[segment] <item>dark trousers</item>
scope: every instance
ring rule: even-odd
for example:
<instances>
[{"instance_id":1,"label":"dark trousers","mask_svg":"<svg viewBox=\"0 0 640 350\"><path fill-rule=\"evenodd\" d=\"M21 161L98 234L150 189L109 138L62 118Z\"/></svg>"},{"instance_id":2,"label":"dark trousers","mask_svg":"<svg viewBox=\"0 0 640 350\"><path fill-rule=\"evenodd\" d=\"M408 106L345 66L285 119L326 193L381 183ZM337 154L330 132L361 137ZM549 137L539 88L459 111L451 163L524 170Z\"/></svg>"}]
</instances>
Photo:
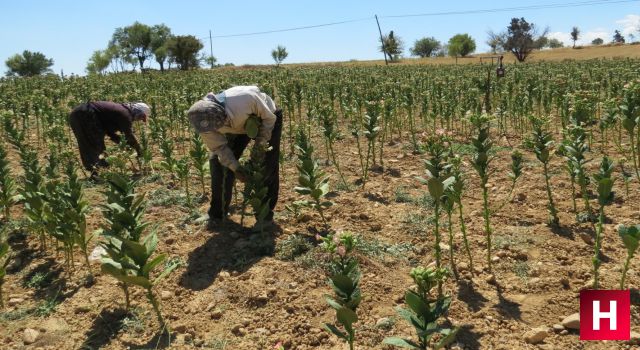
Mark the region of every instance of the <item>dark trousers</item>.
<instances>
[{"instance_id":1,"label":"dark trousers","mask_svg":"<svg viewBox=\"0 0 640 350\"><path fill-rule=\"evenodd\" d=\"M233 172L220 164L217 155L210 160L211 182L211 186L212 192L209 213L209 218L219 219L223 218L228 211L232 196L232 191L235 179L235 176ZM267 197L269 201L270 211L266 219L273 220L273 210L277 204L279 189L279 171L280 143L283 120L282 111L278 109L275 113L277 119L269 143L272 149L265 154L265 184L268 188ZM239 159L251 139L245 134L240 135L236 135L228 141L228 145L231 149L236 159Z\"/></svg>"},{"instance_id":2,"label":"dark trousers","mask_svg":"<svg viewBox=\"0 0 640 350\"><path fill-rule=\"evenodd\" d=\"M69 117L69 123L77 141L82 163L85 168L94 173L97 167L106 167L107 163L104 159L100 159L100 155L104 152L106 148L104 139L106 134L102 128L95 114L95 111L87 104L81 104L72 111Z\"/></svg>"}]
</instances>

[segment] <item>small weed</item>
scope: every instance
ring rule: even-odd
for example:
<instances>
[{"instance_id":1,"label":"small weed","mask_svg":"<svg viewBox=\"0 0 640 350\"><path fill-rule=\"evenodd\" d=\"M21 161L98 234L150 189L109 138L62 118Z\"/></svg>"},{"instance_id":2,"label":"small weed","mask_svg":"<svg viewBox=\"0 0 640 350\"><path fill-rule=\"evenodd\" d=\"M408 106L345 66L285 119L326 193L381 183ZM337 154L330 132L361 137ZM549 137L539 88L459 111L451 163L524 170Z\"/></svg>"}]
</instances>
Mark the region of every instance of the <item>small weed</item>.
<instances>
[{"instance_id":1,"label":"small weed","mask_svg":"<svg viewBox=\"0 0 640 350\"><path fill-rule=\"evenodd\" d=\"M25 287L36 289L41 289L46 287L46 286L51 284L53 276L51 272L39 272L34 273L32 277L27 281L24 284Z\"/></svg>"},{"instance_id":2,"label":"small weed","mask_svg":"<svg viewBox=\"0 0 640 350\"><path fill-rule=\"evenodd\" d=\"M28 308L21 308L19 309L18 309L6 312L0 313L0 321L16 321L21 320L26 318L32 314L33 310Z\"/></svg>"},{"instance_id":3,"label":"small weed","mask_svg":"<svg viewBox=\"0 0 640 350\"><path fill-rule=\"evenodd\" d=\"M290 235L276 244L275 253L276 258L285 261L292 261L297 257L304 254L309 251L313 247L311 243L308 238L301 235L293 234L295 235Z\"/></svg>"},{"instance_id":4,"label":"small weed","mask_svg":"<svg viewBox=\"0 0 640 350\"><path fill-rule=\"evenodd\" d=\"M412 198L406 190L406 187L402 186L396 188L395 193L394 199L396 203L410 203L412 202Z\"/></svg>"},{"instance_id":5,"label":"small weed","mask_svg":"<svg viewBox=\"0 0 640 350\"><path fill-rule=\"evenodd\" d=\"M218 350L225 350L230 344L231 343L229 339L225 338L221 338L213 337L205 344L206 347L211 349Z\"/></svg>"},{"instance_id":6,"label":"small weed","mask_svg":"<svg viewBox=\"0 0 640 350\"><path fill-rule=\"evenodd\" d=\"M305 269L312 269L327 270L329 263L326 255L320 247L314 247L304 254L299 256L295 258L295 262L299 264Z\"/></svg>"},{"instance_id":7,"label":"small weed","mask_svg":"<svg viewBox=\"0 0 640 350\"><path fill-rule=\"evenodd\" d=\"M409 213L403 218L401 222L407 225L407 229L410 234L418 234L426 230L436 222L433 216L420 213L414 213Z\"/></svg>"},{"instance_id":8,"label":"small weed","mask_svg":"<svg viewBox=\"0 0 640 350\"><path fill-rule=\"evenodd\" d=\"M149 207L157 206L166 207L176 206L183 207L188 207L190 203L185 193L178 191L172 191L162 187L152 191L149 195Z\"/></svg>"},{"instance_id":9,"label":"small weed","mask_svg":"<svg viewBox=\"0 0 640 350\"><path fill-rule=\"evenodd\" d=\"M524 236L515 236L499 235L495 235L493 239L493 248L497 250L503 249L511 247L520 247L528 245L529 239Z\"/></svg>"},{"instance_id":10,"label":"small weed","mask_svg":"<svg viewBox=\"0 0 640 350\"><path fill-rule=\"evenodd\" d=\"M527 279L529 275L530 267L527 261L517 261L513 266L512 271L520 278L524 280L526 280Z\"/></svg>"},{"instance_id":11,"label":"small weed","mask_svg":"<svg viewBox=\"0 0 640 350\"><path fill-rule=\"evenodd\" d=\"M121 325L121 329L126 332L140 334L144 332L145 326L145 319L143 315L143 310L136 308L132 308L129 313L122 321Z\"/></svg>"},{"instance_id":12,"label":"small weed","mask_svg":"<svg viewBox=\"0 0 640 350\"><path fill-rule=\"evenodd\" d=\"M410 243L391 244L380 241L376 239L365 239L358 235L357 240L356 250L365 255L366 256L380 259L384 258L385 255L390 256L396 259L407 258L413 250L413 245Z\"/></svg>"},{"instance_id":13,"label":"small weed","mask_svg":"<svg viewBox=\"0 0 640 350\"><path fill-rule=\"evenodd\" d=\"M60 302L58 299L58 297L60 290L52 297L47 299L39 304L33 311L34 315L42 317L46 317L50 315L55 312L55 309Z\"/></svg>"}]
</instances>

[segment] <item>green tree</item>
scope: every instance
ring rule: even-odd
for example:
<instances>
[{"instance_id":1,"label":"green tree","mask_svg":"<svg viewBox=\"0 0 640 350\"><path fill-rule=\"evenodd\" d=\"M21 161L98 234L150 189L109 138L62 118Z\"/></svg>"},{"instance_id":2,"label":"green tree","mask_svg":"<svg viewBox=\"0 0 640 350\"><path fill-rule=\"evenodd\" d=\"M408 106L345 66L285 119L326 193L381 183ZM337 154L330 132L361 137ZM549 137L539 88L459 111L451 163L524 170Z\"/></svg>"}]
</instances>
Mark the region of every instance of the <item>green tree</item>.
<instances>
[{"instance_id":1,"label":"green tree","mask_svg":"<svg viewBox=\"0 0 640 350\"><path fill-rule=\"evenodd\" d=\"M51 72L50 68L54 63L53 59L49 59L43 54L39 52L33 52L26 50L21 54L16 54L7 59L5 63L9 70L6 73L7 76L33 76Z\"/></svg>"},{"instance_id":2,"label":"green tree","mask_svg":"<svg viewBox=\"0 0 640 350\"><path fill-rule=\"evenodd\" d=\"M274 49L272 50L271 55L277 66L278 66L288 57L288 53L285 46L279 45Z\"/></svg>"},{"instance_id":3,"label":"green tree","mask_svg":"<svg viewBox=\"0 0 640 350\"><path fill-rule=\"evenodd\" d=\"M619 43L623 44L625 43L625 39L623 35L621 34L619 30L615 30L613 38L613 43Z\"/></svg>"},{"instance_id":4,"label":"green tree","mask_svg":"<svg viewBox=\"0 0 640 350\"><path fill-rule=\"evenodd\" d=\"M573 48L575 48L576 41L579 39L580 31L578 27L574 26L572 29L571 33L570 33L572 41L573 41Z\"/></svg>"},{"instance_id":5,"label":"green tree","mask_svg":"<svg viewBox=\"0 0 640 350\"><path fill-rule=\"evenodd\" d=\"M418 56L422 58L429 57L433 56L441 47L441 43L433 37L425 37L415 41L413 48L410 49L411 55Z\"/></svg>"},{"instance_id":6,"label":"green tree","mask_svg":"<svg viewBox=\"0 0 640 350\"><path fill-rule=\"evenodd\" d=\"M535 26L533 23L529 23L523 18L512 18L510 25L507 28L507 32L505 36L505 41L504 48L514 54L519 62L524 62L529 54L537 47L536 43L540 37L545 37L548 32L547 28L539 36Z\"/></svg>"},{"instance_id":7,"label":"green tree","mask_svg":"<svg viewBox=\"0 0 640 350\"><path fill-rule=\"evenodd\" d=\"M86 72L90 74L100 74L104 72L108 67L110 63L112 58L108 50L96 50L92 55L87 64Z\"/></svg>"},{"instance_id":8,"label":"green tree","mask_svg":"<svg viewBox=\"0 0 640 350\"><path fill-rule=\"evenodd\" d=\"M135 21L132 25L122 28L117 28L112 36L111 45L118 45L128 58L136 58L142 70L144 67L144 63L152 54L152 49L151 45L152 41L151 28L147 25Z\"/></svg>"},{"instance_id":9,"label":"green tree","mask_svg":"<svg viewBox=\"0 0 640 350\"><path fill-rule=\"evenodd\" d=\"M548 47L552 49L561 48L565 45L559 40L555 38L553 38L548 41Z\"/></svg>"},{"instance_id":10,"label":"green tree","mask_svg":"<svg viewBox=\"0 0 640 350\"><path fill-rule=\"evenodd\" d=\"M151 39L150 46L156 61L160 66L160 70L164 72L164 64L166 60L168 55L168 51L167 44L172 36L170 28L164 24L160 24L158 25L154 25L150 30Z\"/></svg>"},{"instance_id":11,"label":"green tree","mask_svg":"<svg viewBox=\"0 0 640 350\"><path fill-rule=\"evenodd\" d=\"M198 53L203 47L202 42L193 35L187 35L183 36L176 36L170 39L167 45L169 58L176 63L181 70L186 70L199 67L199 62Z\"/></svg>"},{"instance_id":12,"label":"green tree","mask_svg":"<svg viewBox=\"0 0 640 350\"><path fill-rule=\"evenodd\" d=\"M380 51L387 55L392 62L398 61L401 56L403 52L404 46L402 39L394 34L394 31L390 31L389 35L384 35L382 39L382 44L380 47Z\"/></svg>"},{"instance_id":13,"label":"green tree","mask_svg":"<svg viewBox=\"0 0 640 350\"><path fill-rule=\"evenodd\" d=\"M460 56L464 57L471 53L475 51L476 47L475 41L472 37L467 34L458 34L449 39L448 46L449 56Z\"/></svg>"},{"instance_id":14,"label":"green tree","mask_svg":"<svg viewBox=\"0 0 640 350\"><path fill-rule=\"evenodd\" d=\"M601 38L597 38L593 40L592 40L591 44L594 45L602 45L604 42L605 41Z\"/></svg>"}]
</instances>

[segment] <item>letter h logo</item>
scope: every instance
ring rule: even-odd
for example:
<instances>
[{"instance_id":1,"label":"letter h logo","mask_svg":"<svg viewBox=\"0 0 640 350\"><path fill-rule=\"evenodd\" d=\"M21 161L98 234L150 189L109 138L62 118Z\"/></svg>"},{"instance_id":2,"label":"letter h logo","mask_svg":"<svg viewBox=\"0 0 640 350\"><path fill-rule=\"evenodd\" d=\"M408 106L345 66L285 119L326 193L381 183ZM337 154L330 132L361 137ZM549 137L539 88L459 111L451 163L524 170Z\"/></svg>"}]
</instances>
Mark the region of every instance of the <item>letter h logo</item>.
<instances>
[{"instance_id":1,"label":"letter h logo","mask_svg":"<svg viewBox=\"0 0 640 350\"><path fill-rule=\"evenodd\" d=\"M629 290L584 290L580 292L580 340L630 340L630 294Z\"/></svg>"}]
</instances>

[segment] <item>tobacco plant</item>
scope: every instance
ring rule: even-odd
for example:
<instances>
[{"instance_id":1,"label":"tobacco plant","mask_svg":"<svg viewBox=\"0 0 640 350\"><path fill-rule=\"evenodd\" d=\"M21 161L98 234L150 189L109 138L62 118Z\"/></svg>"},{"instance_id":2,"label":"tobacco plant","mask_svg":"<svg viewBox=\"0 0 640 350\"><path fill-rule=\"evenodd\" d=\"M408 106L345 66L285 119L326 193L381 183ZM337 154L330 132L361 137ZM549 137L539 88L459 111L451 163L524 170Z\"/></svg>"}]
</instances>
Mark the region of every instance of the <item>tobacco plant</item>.
<instances>
[{"instance_id":1,"label":"tobacco plant","mask_svg":"<svg viewBox=\"0 0 640 350\"><path fill-rule=\"evenodd\" d=\"M408 349L422 350L443 348L454 340L459 328L450 328L443 326L440 320L447 315L451 302L451 297L439 296L435 298L429 296L435 285L440 285L448 273L445 269L417 267L412 269L410 274L416 286L416 290L408 289L405 293L405 303L409 309L398 307L396 311L400 317L406 320L415 329L417 341L405 338L389 337L384 339L384 343L390 345ZM439 335L435 342L431 341L435 334Z\"/></svg>"},{"instance_id":2,"label":"tobacco plant","mask_svg":"<svg viewBox=\"0 0 640 350\"><path fill-rule=\"evenodd\" d=\"M543 173L545 180L548 203L547 207L550 214L549 223L554 226L559 226L559 220L556 208L554 204L549 177L549 168L548 170L553 144L553 138L550 132L545 129L545 124L543 120L532 118L533 131L532 134L531 139L527 140L527 146L533 151L537 158L543 165Z\"/></svg>"},{"instance_id":3,"label":"tobacco plant","mask_svg":"<svg viewBox=\"0 0 640 350\"><path fill-rule=\"evenodd\" d=\"M256 221L254 230L263 233L265 225L265 221L269 213L270 208L269 199L267 198L268 188L265 183L265 175L266 171L265 162L265 156L268 149L266 145L256 144L251 150L249 159L242 166L245 173L248 174L248 180L243 191L245 204L251 205Z\"/></svg>"},{"instance_id":4,"label":"tobacco plant","mask_svg":"<svg viewBox=\"0 0 640 350\"><path fill-rule=\"evenodd\" d=\"M622 101L619 107L622 126L629 136L629 141L631 146L634 168L636 173L636 177L640 180L640 175L638 153L638 148L640 148L640 132L636 133L636 129L640 116L640 81L634 81L625 85L622 92L623 96Z\"/></svg>"},{"instance_id":5,"label":"tobacco plant","mask_svg":"<svg viewBox=\"0 0 640 350\"><path fill-rule=\"evenodd\" d=\"M594 289L597 289L599 285L599 268L601 264L600 256L602 241L603 227L605 219L605 206L612 204L614 197L614 192L612 191L614 180L611 176L614 169L614 163L606 156L602 158L602 159L598 173L593 176L598 192L599 216L594 247L594 255L593 259L594 273L594 281L593 285Z\"/></svg>"},{"instance_id":6,"label":"tobacco plant","mask_svg":"<svg viewBox=\"0 0 640 350\"><path fill-rule=\"evenodd\" d=\"M584 204L587 218L591 221L592 212L588 193L589 177L586 171L586 165L588 161L585 154L590 150L586 140L586 134L583 127L576 125L569 125L565 135L565 140L561 147L561 152L566 159L567 164L566 166L572 182L572 194L574 211L576 212L576 220L579 221L579 214L576 207L575 198L574 182L578 184Z\"/></svg>"},{"instance_id":7,"label":"tobacco plant","mask_svg":"<svg viewBox=\"0 0 640 350\"><path fill-rule=\"evenodd\" d=\"M2 142L0 142L0 207L4 214L4 218L5 222L9 222L11 220L10 213L11 206L17 203L19 199L17 195L17 187L11 171L7 153Z\"/></svg>"},{"instance_id":8,"label":"tobacco plant","mask_svg":"<svg viewBox=\"0 0 640 350\"><path fill-rule=\"evenodd\" d=\"M375 166L375 147L376 139L381 128L378 126L381 106L375 102L367 102L367 113L364 117L363 130L364 128L364 135L367 140L367 151L365 159L364 176L363 175L362 187L364 187L368 179L369 163L372 159Z\"/></svg>"},{"instance_id":9,"label":"tobacco plant","mask_svg":"<svg viewBox=\"0 0 640 350\"><path fill-rule=\"evenodd\" d=\"M298 201L299 204L309 207L318 211L324 225L328 229L329 225L323 211L334 204L325 198L329 191L329 178L321 169L317 161L314 157L314 148L309 139L304 129L300 128L296 138L296 146L298 161L297 168L299 173L298 182L298 186L294 188L297 193L310 196L311 200L302 201Z\"/></svg>"},{"instance_id":10,"label":"tobacco plant","mask_svg":"<svg viewBox=\"0 0 640 350\"><path fill-rule=\"evenodd\" d=\"M185 190L186 198L188 205L191 205L191 198L189 188L189 180L191 168L191 165L188 157L183 157L175 162L175 175L180 182L182 186Z\"/></svg>"},{"instance_id":11,"label":"tobacco plant","mask_svg":"<svg viewBox=\"0 0 640 350\"><path fill-rule=\"evenodd\" d=\"M146 295L156 314L161 330L167 326L160 310L160 302L152 289L178 265L172 264L168 266L153 280L150 275L152 271L166 260L166 254L160 254L153 257L158 241L155 229L143 237L150 224L143 220L144 210L144 195L135 194L135 182L120 174L110 173L108 177L109 187L105 193L107 204L103 206L103 212L107 223L102 232L102 245L107 254L102 258L101 268L104 273L112 276L121 282L125 295L126 309L129 310L129 287L133 285L145 288Z\"/></svg>"},{"instance_id":12,"label":"tobacco plant","mask_svg":"<svg viewBox=\"0 0 640 350\"><path fill-rule=\"evenodd\" d=\"M0 234L0 308L4 307L3 297L3 293L2 288L4 283L4 279L6 275L6 270L11 258L10 253L10 247L6 239L5 231L6 226L1 229Z\"/></svg>"},{"instance_id":13,"label":"tobacco plant","mask_svg":"<svg viewBox=\"0 0 640 350\"><path fill-rule=\"evenodd\" d=\"M347 189L349 187L342 172L339 164L338 159L335 154L334 147L335 141L339 135L338 131L335 124L335 119L330 108L324 106L318 107L318 112L320 116L322 122L323 132L331 160L334 165L335 166L343 186Z\"/></svg>"},{"instance_id":14,"label":"tobacco plant","mask_svg":"<svg viewBox=\"0 0 640 350\"><path fill-rule=\"evenodd\" d=\"M201 184L202 190L202 195L206 197L205 176L208 171L209 163L209 155L205 145L202 139L198 133L194 133L191 139L190 157L191 156L194 168L199 178Z\"/></svg>"},{"instance_id":15,"label":"tobacco plant","mask_svg":"<svg viewBox=\"0 0 640 350\"><path fill-rule=\"evenodd\" d=\"M439 229L440 223L439 217L440 215L440 206L445 193L455 180L450 171L451 165L446 163L447 157L446 149L441 139L437 138L432 138L427 143L427 152L430 157L425 163L427 179L421 178L417 178L419 182L427 186L429 194L434 202L434 215L435 221L434 232L435 240L434 245L436 262L436 266L439 270L442 267L441 262L441 249L440 247L441 237ZM442 284L438 282L438 295L442 297ZM454 264L453 259L450 263ZM454 248L450 247L451 251Z\"/></svg>"},{"instance_id":16,"label":"tobacco plant","mask_svg":"<svg viewBox=\"0 0 640 350\"><path fill-rule=\"evenodd\" d=\"M328 296L325 297L327 302L336 312L337 325L326 323L323 328L349 344L349 350L354 350L355 334L355 330L353 324L359 320L356 311L362 299L361 291L359 286L360 274L358 262L352 254L357 242L354 236L349 232L344 232L340 234L331 234L321 239L323 248L331 255L331 263L329 267L330 278L329 283L334 292L334 297Z\"/></svg>"},{"instance_id":17,"label":"tobacco plant","mask_svg":"<svg viewBox=\"0 0 640 350\"><path fill-rule=\"evenodd\" d=\"M488 200L488 182L490 174L489 166L493 158L490 153L493 143L490 137L490 120L488 115L484 114L480 114L471 116L470 120L476 130L477 135L471 139L474 151L472 158L472 165L478 174L480 179L483 199L483 212L484 226L487 248L487 262L488 270L491 271L492 267L491 257L492 239L492 231L490 221L490 212Z\"/></svg>"},{"instance_id":18,"label":"tobacco plant","mask_svg":"<svg viewBox=\"0 0 640 350\"><path fill-rule=\"evenodd\" d=\"M620 225L618 228L619 235L622 240L625 247L627 251L627 256L623 267L620 285L620 289L625 289L625 281L627 273L631 260L634 256L637 251L640 244L640 225L634 225L630 226Z\"/></svg>"},{"instance_id":19,"label":"tobacco plant","mask_svg":"<svg viewBox=\"0 0 640 350\"><path fill-rule=\"evenodd\" d=\"M465 248L469 261L470 271L474 273L472 253L471 255L468 239L466 232L466 226L464 220L462 198L464 190L465 184L461 167L462 159L460 156L456 155L448 159L451 166L451 176L453 177L453 181L445 193L446 196L451 198L454 201L458 208L458 215Z\"/></svg>"}]
</instances>

